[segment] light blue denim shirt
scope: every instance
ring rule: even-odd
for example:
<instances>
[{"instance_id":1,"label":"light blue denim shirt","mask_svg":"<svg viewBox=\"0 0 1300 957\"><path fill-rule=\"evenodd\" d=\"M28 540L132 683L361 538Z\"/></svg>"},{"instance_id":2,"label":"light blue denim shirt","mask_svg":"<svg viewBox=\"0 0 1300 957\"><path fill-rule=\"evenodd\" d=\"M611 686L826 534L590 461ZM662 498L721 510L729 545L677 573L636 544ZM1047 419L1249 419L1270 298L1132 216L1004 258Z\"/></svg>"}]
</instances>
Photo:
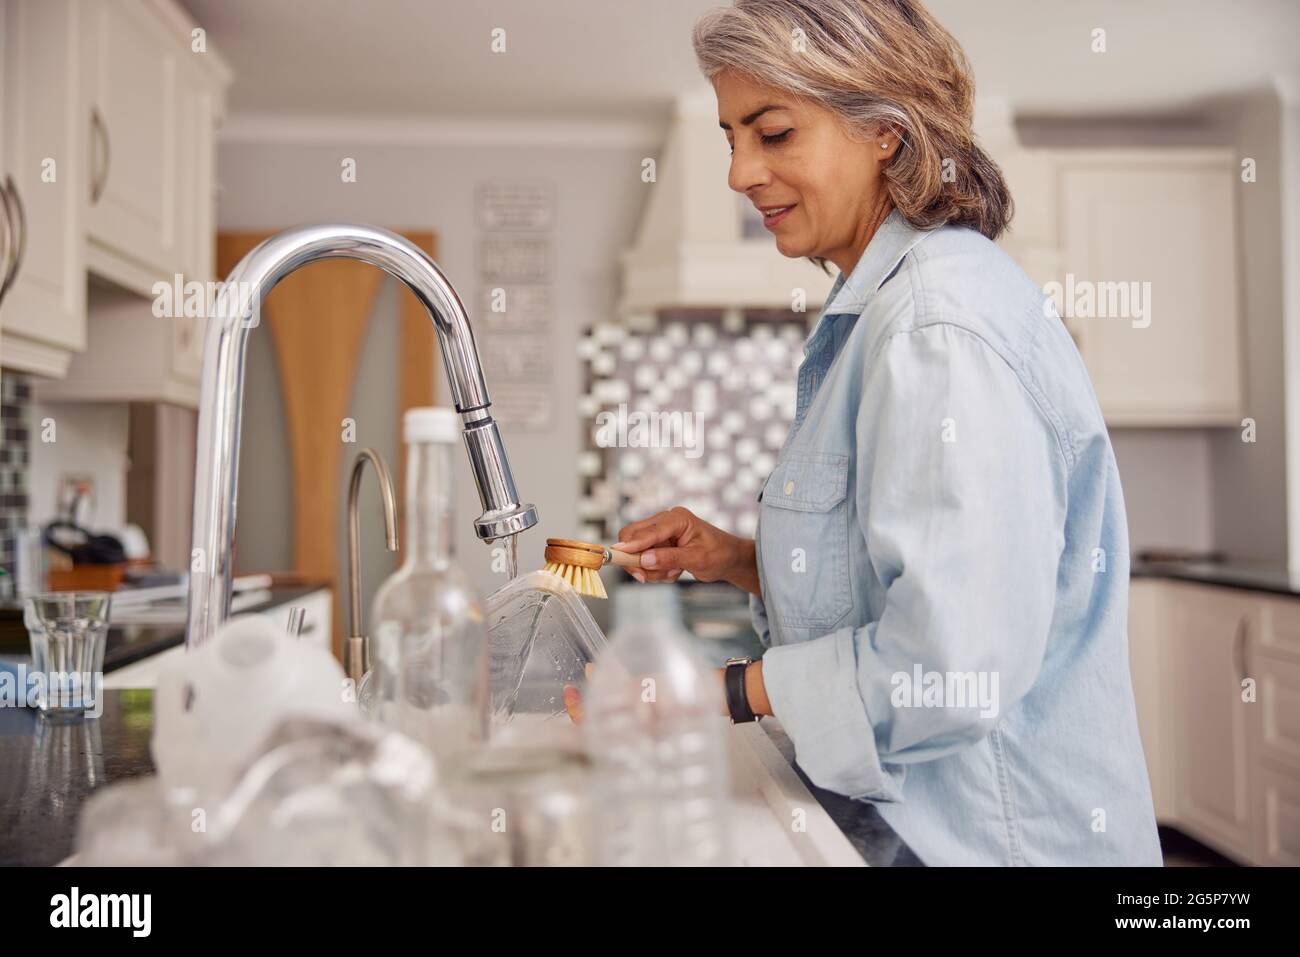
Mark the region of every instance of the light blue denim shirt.
<instances>
[{"instance_id":1,"label":"light blue denim shirt","mask_svg":"<svg viewBox=\"0 0 1300 957\"><path fill-rule=\"evenodd\" d=\"M1090 380L1069 334L1032 281L992 242L968 227L916 230L895 210L880 227L847 280L841 273L804 349L794 425L759 498L758 563L763 598L750 601L756 629L765 646L764 678L772 709L795 745L798 763L817 785L877 805L881 815L926 863L962 865L1162 864L1132 692L1127 649L1128 537L1118 469Z\"/></svg>"}]
</instances>

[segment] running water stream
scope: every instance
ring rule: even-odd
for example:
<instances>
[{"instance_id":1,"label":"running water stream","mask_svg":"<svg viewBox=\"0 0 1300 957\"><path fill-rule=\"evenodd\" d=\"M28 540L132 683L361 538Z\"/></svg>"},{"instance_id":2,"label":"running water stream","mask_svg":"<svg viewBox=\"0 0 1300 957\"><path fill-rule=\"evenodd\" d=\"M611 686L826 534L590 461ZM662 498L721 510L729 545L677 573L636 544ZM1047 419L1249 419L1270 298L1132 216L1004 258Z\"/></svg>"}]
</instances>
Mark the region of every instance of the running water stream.
<instances>
[{"instance_id":1,"label":"running water stream","mask_svg":"<svg viewBox=\"0 0 1300 957\"><path fill-rule=\"evenodd\" d=\"M509 565L509 581L513 581L518 576L518 550L517 533L505 537L506 547Z\"/></svg>"}]
</instances>

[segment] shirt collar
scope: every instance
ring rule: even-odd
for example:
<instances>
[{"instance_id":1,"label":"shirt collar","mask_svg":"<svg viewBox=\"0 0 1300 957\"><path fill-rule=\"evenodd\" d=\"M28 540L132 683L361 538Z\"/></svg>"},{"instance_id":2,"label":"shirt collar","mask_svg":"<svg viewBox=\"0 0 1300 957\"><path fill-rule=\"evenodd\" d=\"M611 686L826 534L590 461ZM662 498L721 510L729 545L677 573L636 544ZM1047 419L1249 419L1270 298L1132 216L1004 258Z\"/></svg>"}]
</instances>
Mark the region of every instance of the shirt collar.
<instances>
[{"instance_id":1,"label":"shirt collar","mask_svg":"<svg viewBox=\"0 0 1300 957\"><path fill-rule=\"evenodd\" d=\"M848 315L859 316L869 300L908 252L927 234L927 230L914 227L895 207L888 215L872 237L859 260L847 277L841 272L835 282L818 319L817 327L809 338L809 343L814 339L828 316Z\"/></svg>"}]
</instances>

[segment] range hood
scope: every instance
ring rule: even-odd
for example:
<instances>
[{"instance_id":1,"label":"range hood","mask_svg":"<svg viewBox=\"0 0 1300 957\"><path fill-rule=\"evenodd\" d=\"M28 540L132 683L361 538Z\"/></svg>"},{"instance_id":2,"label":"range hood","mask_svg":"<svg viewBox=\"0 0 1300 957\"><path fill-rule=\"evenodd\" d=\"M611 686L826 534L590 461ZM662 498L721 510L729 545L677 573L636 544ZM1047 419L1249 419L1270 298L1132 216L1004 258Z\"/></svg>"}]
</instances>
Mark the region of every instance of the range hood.
<instances>
[{"instance_id":1,"label":"range hood","mask_svg":"<svg viewBox=\"0 0 1300 957\"><path fill-rule=\"evenodd\" d=\"M804 292L806 310L815 315L831 290L837 272L832 266L829 277L807 259L789 259L778 253L773 236L763 228L754 211L757 228L746 228L747 211L754 209L746 198L728 188L729 156L723 132L719 129L714 91L707 87L677 99L661 161L657 163L655 182L644 184L649 193L634 245L622 254L622 295L618 310L625 318L666 309L721 308L791 309L797 289Z\"/></svg>"}]
</instances>

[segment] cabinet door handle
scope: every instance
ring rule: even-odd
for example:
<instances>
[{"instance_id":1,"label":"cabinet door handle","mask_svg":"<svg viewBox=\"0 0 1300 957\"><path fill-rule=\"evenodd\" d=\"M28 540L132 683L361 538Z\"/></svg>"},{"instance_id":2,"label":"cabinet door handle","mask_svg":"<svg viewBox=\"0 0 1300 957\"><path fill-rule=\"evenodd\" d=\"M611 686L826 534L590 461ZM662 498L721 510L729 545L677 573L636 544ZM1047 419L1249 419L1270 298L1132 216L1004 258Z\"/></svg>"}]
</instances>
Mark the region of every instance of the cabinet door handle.
<instances>
[{"instance_id":1,"label":"cabinet door handle","mask_svg":"<svg viewBox=\"0 0 1300 957\"><path fill-rule=\"evenodd\" d=\"M10 254L13 247L13 238L11 234L11 219L8 201L3 185L0 185L0 303L4 298L3 286L5 277L7 277Z\"/></svg>"},{"instance_id":2,"label":"cabinet door handle","mask_svg":"<svg viewBox=\"0 0 1300 957\"><path fill-rule=\"evenodd\" d=\"M13 223L13 234L10 238L9 261L5 270L3 282L0 286L0 300L6 295L16 278L24 258L27 238L25 212L20 195L11 176L7 176L4 185L0 189L0 193L3 193L6 219Z\"/></svg>"},{"instance_id":3,"label":"cabinet door handle","mask_svg":"<svg viewBox=\"0 0 1300 957\"><path fill-rule=\"evenodd\" d=\"M92 107L91 114L91 122L95 145L102 146L103 163L101 169L99 163L95 161L98 157L98 150L96 157L92 158L92 177L90 203L96 205L102 196L107 180L111 164L111 145L107 128L97 107Z\"/></svg>"},{"instance_id":4,"label":"cabinet door handle","mask_svg":"<svg viewBox=\"0 0 1300 957\"><path fill-rule=\"evenodd\" d=\"M1239 683L1247 680L1246 643L1249 631L1249 623L1247 618L1243 616L1239 621L1234 638L1234 647L1233 652L1234 662L1239 678Z\"/></svg>"}]
</instances>

